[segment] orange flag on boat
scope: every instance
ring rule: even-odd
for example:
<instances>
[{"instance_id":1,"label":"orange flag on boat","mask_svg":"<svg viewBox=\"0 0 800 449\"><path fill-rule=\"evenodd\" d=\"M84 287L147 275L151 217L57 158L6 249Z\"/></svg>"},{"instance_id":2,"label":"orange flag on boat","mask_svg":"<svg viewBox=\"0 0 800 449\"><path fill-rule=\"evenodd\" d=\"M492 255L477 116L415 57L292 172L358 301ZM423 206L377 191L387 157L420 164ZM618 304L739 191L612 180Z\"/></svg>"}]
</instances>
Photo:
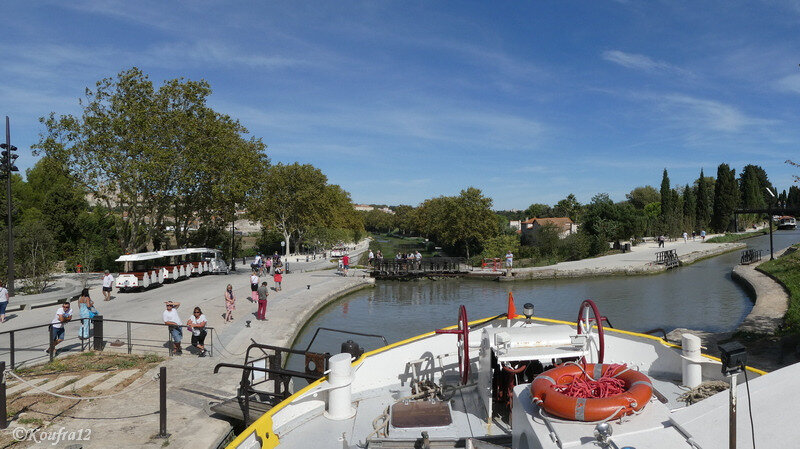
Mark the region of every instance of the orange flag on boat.
<instances>
[{"instance_id":1,"label":"orange flag on boat","mask_svg":"<svg viewBox=\"0 0 800 449\"><path fill-rule=\"evenodd\" d=\"M515 308L514 298L513 296L513 292L509 292L508 301L508 308L507 315L508 319L513 319L517 316Z\"/></svg>"}]
</instances>

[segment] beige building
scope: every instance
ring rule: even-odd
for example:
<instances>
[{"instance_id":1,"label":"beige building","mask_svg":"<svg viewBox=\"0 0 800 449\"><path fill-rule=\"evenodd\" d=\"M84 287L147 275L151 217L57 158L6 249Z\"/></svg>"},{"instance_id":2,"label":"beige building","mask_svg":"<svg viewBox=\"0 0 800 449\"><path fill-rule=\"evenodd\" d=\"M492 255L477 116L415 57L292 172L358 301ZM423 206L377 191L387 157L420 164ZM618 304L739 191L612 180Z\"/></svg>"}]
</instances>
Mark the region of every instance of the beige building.
<instances>
[{"instance_id":1,"label":"beige building","mask_svg":"<svg viewBox=\"0 0 800 449\"><path fill-rule=\"evenodd\" d=\"M538 229L551 224L559 230L559 238L564 238L578 231L578 226L568 217L554 217L550 218L533 218L521 222L521 231L523 241L531 242L535 242Z\"/></svg>"}]
</instances>

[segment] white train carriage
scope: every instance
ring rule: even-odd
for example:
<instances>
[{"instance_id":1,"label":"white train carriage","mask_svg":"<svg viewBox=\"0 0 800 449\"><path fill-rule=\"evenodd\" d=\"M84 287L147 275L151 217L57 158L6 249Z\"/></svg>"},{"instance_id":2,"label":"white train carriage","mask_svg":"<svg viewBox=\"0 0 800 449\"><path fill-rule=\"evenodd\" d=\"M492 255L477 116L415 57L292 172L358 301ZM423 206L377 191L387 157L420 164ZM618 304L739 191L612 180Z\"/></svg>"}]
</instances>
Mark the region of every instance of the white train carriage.
<instances>
[{"instance_id":1,"label":"white train carriage","mask_svg":"<svg viewBox=\"0 0 800 449\"><path fill-rule=\"evenodd\" d=\"M222 254L220 250L205 248L183 248L124 255L115 260L125 264L123 270L118 276L115 282L117 289L121 291L138 291L170 282L176 282L198 275L228 273L228 267L222 258Z\"/></svg>"}]
</instances>

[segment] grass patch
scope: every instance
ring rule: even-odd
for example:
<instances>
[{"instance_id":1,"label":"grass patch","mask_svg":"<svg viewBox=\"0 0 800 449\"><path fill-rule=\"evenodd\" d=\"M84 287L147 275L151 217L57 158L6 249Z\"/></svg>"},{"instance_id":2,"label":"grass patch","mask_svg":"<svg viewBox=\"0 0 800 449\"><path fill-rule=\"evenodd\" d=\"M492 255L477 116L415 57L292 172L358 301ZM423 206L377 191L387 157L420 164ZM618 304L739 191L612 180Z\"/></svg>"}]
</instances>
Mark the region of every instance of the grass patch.
<instances>
[{"instance_id":1,"label":"grass patch","mask_svg":"<svg viewBox=\"0 0 800 449\"><path fill-rule=\"evenodd\" d=\"M29 425L42 426L43 424L43 420L38 418L21 418L17 420L17 424Z\"/></svg>"},{"instance_id":2,"label":"grass patch","mask_svg":"<svg viewBox=\"0 0 800 449\"><path fill-rule=\"evenodd\" d=\"M765 262L758 266L758 270L768 274L779 281L789 292L790 297L788 310L785 316L786 332L796 334L800 333L800 251L796 250L777 259ZM800 244L797 244L792 247L800 249Z\"/></svg>"},{"instance_id":3,"label":"grass patch","mask_svg":"<svg viewBox=\"0 0 800 449\"><path fill-rule=\"evenodd\" d=\"M138 355L87 352L59 358L46 364L29 367L19 368L15 370L18 374L32 376L58 373L92 371L107 371L121 369L144 368L161 362L163 358L154 354Z\"/></svg>"},{"instance_id":4,"label":"grass patch","mask_svg":"<svg viewBox=\"0 0 800 449\"><path fill-rule=\"evenodd\" d=\"M745 239L759 236L764 235L769 233L768 228L759 230L741 233L727 233L723 235L707 239L706 242L711 243L727 243L739 241Z\"/></svg>"}]
</instances>

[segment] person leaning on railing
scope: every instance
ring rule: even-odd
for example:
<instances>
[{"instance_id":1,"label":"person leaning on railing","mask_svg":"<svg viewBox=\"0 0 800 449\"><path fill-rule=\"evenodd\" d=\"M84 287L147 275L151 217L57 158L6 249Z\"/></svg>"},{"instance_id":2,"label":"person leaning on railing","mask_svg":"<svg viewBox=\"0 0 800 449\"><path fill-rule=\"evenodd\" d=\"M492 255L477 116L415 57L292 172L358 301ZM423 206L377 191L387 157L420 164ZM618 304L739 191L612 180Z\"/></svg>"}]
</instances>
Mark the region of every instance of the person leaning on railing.
<instances>
[{"instance_id":1,"label":"person leaning on railing","mask_svg":"<svg viewBox=\"0 0 800 449\"><path fill-rule=\"evenodd\" d=\"M54 318L51 322L51 341L49 347L46 351L47 353L51 353L55 352L55 347L64 340L65 331L64 328L64 324L72 320L72 310L69 301L67 301L58 308Z\"/></svg>"},{"instance_id":2,"label":"person leaning on railing","mask_svg":"<svg viewBox=\"0 0 800 449\"><path fill-rule=\"evenodd\" d=\"M181 321L176 309L180 306L180 303L172 301L166 301L165 304L166 309L162 314L164 323L169 325L169 331L173 341L175 353L175 355L182 355L181 344L182 336Z\"/></svg>"}]
</instances>

